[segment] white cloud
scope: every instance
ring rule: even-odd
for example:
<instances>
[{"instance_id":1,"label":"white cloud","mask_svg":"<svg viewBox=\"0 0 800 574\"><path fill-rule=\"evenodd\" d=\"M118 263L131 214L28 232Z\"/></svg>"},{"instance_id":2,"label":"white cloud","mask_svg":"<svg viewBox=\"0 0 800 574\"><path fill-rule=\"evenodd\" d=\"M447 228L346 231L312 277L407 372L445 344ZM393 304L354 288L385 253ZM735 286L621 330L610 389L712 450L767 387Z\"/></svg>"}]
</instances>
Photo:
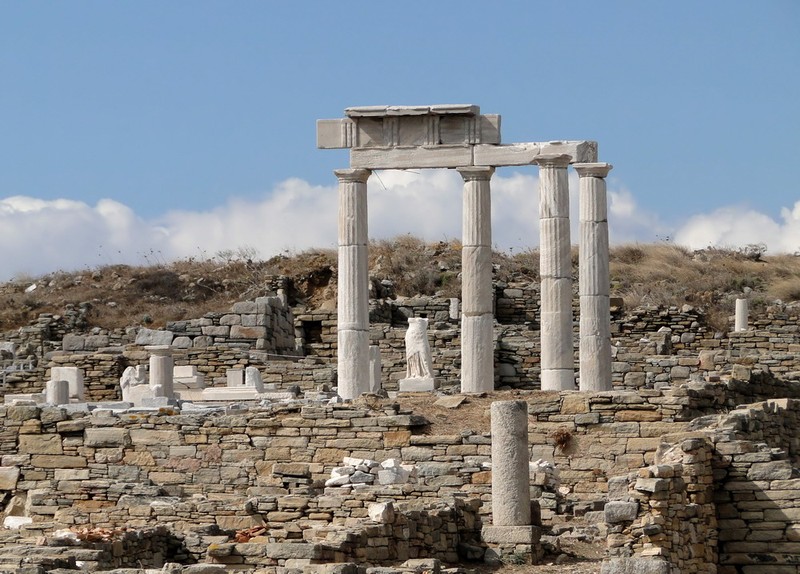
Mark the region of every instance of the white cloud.
<instances>
[{"instance_id":1,"label":"white cloud","mask_svg":"<svg viewBox=\"0 0 800 574\"><path fill-rule=\"evenodd\" d=\"M675 235L675 242L694 249L701 249L709 246L726 247L734 247L762 243L767 246L768 253L793 252L800 250L800 200L790 208L783 208L779 219L775 219L765 214L744 206L726 206L705 214L694 215L678 229Z\"/></svg>"},{"instance_id":2,"label":"white cloud","mask_svg":"<svg viewBox=\"0 0 800 574\"><path fill-rule=\"evenodd\" d=\"M112 199L103 199L93 206L79 201L60 199L50 201L21 196L0 199L0 237L4 254L0 264L0 280L22 273L36 275L60 269L71 270L114 263L141 264L190 256L211 256L221 250L254 247L263 258L288 250L300 250L316 247L335 247L338 203L335 180L326 186L315 186L295 177L282 182L259 199L232 198L210 211L176 210L149 221L137 216L131 208ZM612 242L651 241L669 236L691 247L704 247L710 244L735 245L766 242L771 251L794 251L800 248L800 202L782 211L781 222L749 209L730 207L692 217L675 233L654 214L641 210L632 193L609 180L609 222ZM417 172L382 171L373 175L369 183L369 236L378 239L409 233L432 241L460 237L463 181L454 170L429 170ZM492 179L493 244L499 248L516 250L538 246L538 181L534 167L528 171L499 171ZM574 173L570 177L573 241L577 239L578 185Z\"/></svg>"}]
</instances>

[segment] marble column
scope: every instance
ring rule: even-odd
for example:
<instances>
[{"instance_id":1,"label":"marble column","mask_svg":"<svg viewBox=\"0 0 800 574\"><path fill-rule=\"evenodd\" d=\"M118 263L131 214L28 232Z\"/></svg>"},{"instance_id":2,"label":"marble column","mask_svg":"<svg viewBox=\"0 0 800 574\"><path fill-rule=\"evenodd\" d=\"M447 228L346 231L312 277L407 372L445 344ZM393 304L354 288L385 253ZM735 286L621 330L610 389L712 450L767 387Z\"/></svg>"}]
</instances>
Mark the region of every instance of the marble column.
<instances>
[{"instance_id":1,"label":"marble column","mask_svg":"<svg viewBox=\"0 0 800 574\"><path fill-rule=\"evenodd\" d=\"M462 304L461 327L461 392L490 392L494 390L493 299L492 288L491 200L490 189L490 180L495 168L478 166L457 168L464 181L462 224Z\"/></svg>"},{"instance_id":2,"label":"marble column","mask_svg":"<svg viewBox=\"0 0 800 574\"><path fill-rule=\"evenodd\" d=\"M491 403L490 412L491 436L492 489L492 526L523 526L531 524L530 481L528 441L528 404L524 401L496 401Z\"/></svg>"},{"instance_id":3,"label":"marble column","mask_svg":"<svg viewBox=\"0 0 800 574\"><path fill-rule=\"evenodd\" d=\"M604 391L612 389L609 291L610 287L609 266L609 248L607 210L607 197L605 179L612 166L606 163L582 163L573 165L580 178L580 232L579 257L580 337L579 349L580 381L580 391Z\"/></svg>"},{"instance_id":4,"label":"marble column","mask_svg":"<svg viewBox=\"0 0 800 574\"><path fill-rule=\"evenodd\" d=\"M368 280L368 232L367 181L371 171L363 169L344 169L335 171L339 184L338 253L338 351L337 355L338 373L338 394L344 399L352 399L369 390L369 328L368 307L369 301Z\"/></svg>"},{"instance_id":5,"label":"marble column","mask_svg":"<svg viewBox=\"0 0 800 574\"><path fill-rule=\"evenodd\" d=\"M749 303L748 299L744 298L737 298L735 305L735 322L734 331L745 331L748 329Z\"/></svg>"},{"instance_id":6,"label":"marble column","mask_svg":"<svg viewBox=\"0 0 800 574\"><path fill-rule=\"evenodd\" d=\"M150 352L149 365L149 386L153 390L156 397L164 397L168 399L174 398L173 374L174 365L171 347L166 345L158 345L156 346L146 346L145 349Z\"/></svg>"},{"instance_id":7,"label":"marble column","mask_svg":"<svg viewBox=\"0 0 800 574\"><path fill-rule=\"evenodd\" d=\"M571 390L575 388L572 317L572 276L569 208L569 191L567 175L567 168L571 159L569 155L538 155L533 162L539 165L540 193L540 228L541 326L541 390Z\"/></svg>"}]
</instances>

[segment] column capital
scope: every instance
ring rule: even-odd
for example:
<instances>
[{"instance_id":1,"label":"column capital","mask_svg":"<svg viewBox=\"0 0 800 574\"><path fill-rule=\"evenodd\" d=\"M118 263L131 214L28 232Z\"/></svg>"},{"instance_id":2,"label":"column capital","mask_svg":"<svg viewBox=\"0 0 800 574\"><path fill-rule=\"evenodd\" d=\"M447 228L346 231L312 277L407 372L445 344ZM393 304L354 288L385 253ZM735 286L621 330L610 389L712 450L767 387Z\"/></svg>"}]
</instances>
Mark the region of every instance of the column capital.
<instances>
[{"instance_id":1,"label":"column capital","mask_svg":"<svg viewBox=\"0 0 800 574\"><path fill-rule=\"evenodd\" d=\"M575 163L573 166L580 177L586 177L605 178L613 167L610 163Z\"/></svg>"},{"instance_id":2,"label":"column capital","mask_svg":"<svg viewBox=\"0 0 800 574\"><path fill-rule=\"evenodd\" d=\"M371 173L371 171L367 169L351 169L342 169L334 170L334 173L340 182L366 183Z\"/></svg>"},{"instance_id":3,"label":"column capital","mask_svg":"<svg viewBox=\"0 0 800 574\"><path fill-rule=\"evenodd\" d=\"M465 182L472 181L488 181L494 173L495 169L494 167L486 166L466 166L456 168L461 175Z\"/></svg>"},{"instance_id":4,"label":"column capital","mask_svg":"<svg viewBox=\"0 0 800 574\"><path fill-rule=\"evenodd\" d=\"M565 154L539 154L533 158L532 163L539 165L541 167L547 167L566 168L572 159L572 156Z\"/></svg>"}]
</instances>

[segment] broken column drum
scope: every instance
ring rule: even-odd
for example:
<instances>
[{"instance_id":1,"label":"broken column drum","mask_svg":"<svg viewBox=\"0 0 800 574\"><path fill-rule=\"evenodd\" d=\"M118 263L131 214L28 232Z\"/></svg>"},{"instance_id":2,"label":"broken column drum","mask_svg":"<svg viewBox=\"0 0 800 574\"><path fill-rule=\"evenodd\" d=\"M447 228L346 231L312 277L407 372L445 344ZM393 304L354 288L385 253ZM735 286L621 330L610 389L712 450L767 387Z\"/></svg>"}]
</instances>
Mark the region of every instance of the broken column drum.
<instances>
[{"instance_id":1,"label":"broken column drum","mask_svg":"<svg viewBox=\"0 0 800 574\"><path fill-rule=\"evenodd\" d=\"M583 391L604 391L612 389L610 303L609 248L607 210L607 197L605 179L612 166L606 163L583 163L573 165L580 178L580 208L579 275L580 321L579 364L579 388Z\"/></svg>"},{"instance_id":2,"label":"broken column drum","mask_svg":"<svg viewBox=\"0 0 800 574\"><path fill-rule=\"evenodd\" d=\"M174 398L173 379L173 369L174 365L171 348L168 346L147 346L146 349L150 352L149 365L149 385L156 397L165 397L169 399Z\"/></svg>"},{"instance_id":3,"label":"broken column drum","mask_svg":"<svg viewBox=\"0 0 800 574\"><path fill-rule=\"evenodd\" d=\"M491 419L492 505L492 525L497 526L525 526L531 524L528 445L528 410L526 401L494 401L490 408Z\"/></svg>"},{"instance_id":4,"label":"broken column drum","mask_svg":"<svg viewBox=\"0 0 800 574\"><path fill-rule=\"evenodd\" d=\"M542 390L574 390L574 363L572 317L572 274L569 209L569 192L567 174L570 156L563 154L538 155L533 161L540 166L540 215L541 339L541 373L540 378Z\"/></svg>"},{"instance_id":5,"label":"broken column drum","mask_svg":"<svg viewBox=\"0 0 800 574\"><path fill-rule=\"evenodd\" d=\"M470 104L407 106L373 106L346 108L344 118L317 121L317 147L323 149L350 149L350 169L337 171L340 199L338 297L338 359L339 395L349 400L368 390L369 372L368 348L367 203L367 179L371 171L385 169L456 168L464 178L462 271L461 356L461 392L482 392L494 389L493 340L493 304L491 274L491 212L490 179L496 167L539 165L543 184L542 261L550 273L542 284L542 388L573 389L575 377L572 352L571 280L568 199L566 169L570 162L597 163L597 143L593 141L559 141L500 144L500 115L481 115L479 106Z\"/></svg>"},{"instance_id":6,"label":"broken column drum","mask_svg":"<svg viewBox=\"0 0 800 574\"><path fill-rule=\"evenodd\" d=\"M367 182L370 172L363 169L335 170L339 183L338 267L338 394L345 399L352 399L369 390L369 374L368 259Z\"/></svg>"},{"instance_id":7,"label":"broken column drum","mask_svg":"<svg viewBox=\"0 0 800 574\"><path fill-rule=\"evenodd\" d=\"M745 298L737 298L735 304L735 322L734 331L746 331L748 328L749 316L749 301Z\"/></svg>"}]
</instances>

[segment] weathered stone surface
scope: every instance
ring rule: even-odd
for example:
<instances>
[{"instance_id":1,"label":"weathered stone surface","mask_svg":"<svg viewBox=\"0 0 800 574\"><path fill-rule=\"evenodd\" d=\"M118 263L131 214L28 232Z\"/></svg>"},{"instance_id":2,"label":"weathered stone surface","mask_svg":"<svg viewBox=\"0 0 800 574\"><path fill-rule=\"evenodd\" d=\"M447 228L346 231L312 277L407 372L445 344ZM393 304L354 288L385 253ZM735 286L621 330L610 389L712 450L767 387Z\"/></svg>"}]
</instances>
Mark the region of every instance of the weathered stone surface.
<instances>
[{"instance_id":1,"label":"weathered stone surface","mask_svg":"<svg viewBox=\"0 0 800 574\"><path fill-rule=\"evenodd\" d=\"M13 467L0 467L0 490L10 491L15 489L20 475L20 469L15 466Z\"/></svg>"},{"instance_id":2,"label":"weathered stone surface","mask_svg":"<svg viewBox=\"0 0 800 574\"><path fill-rule=\"evenodd\" d=\"M610 524L614 524L622 522L629 522L635 520L638 512L638 502L610 501L604 506L605 521Z\"/></svg>"},{"instance_id":3,"label":"weathered stone surface","mask_svg":"<svg viewBox=\"0 0 800 574\"><path fill-rule=\"evenodd\" d=\"M61 437L59 434L51 434L31 435L25 434L19 436L19 452L29 454L62 454L63 450L62 448Z\"/></svg>"},{"instance_id":4,"label":"weathered stone surface","mask_svg":"<svg viewBox=\"0 0 800 574\"><path fill-rule=\"evenodd\" d=\"M84 442L85 446L94 447L119 447L131 444L129 432L125 429L121 428L91 428L85 430Z\"/></svg>"}]
</instances>

